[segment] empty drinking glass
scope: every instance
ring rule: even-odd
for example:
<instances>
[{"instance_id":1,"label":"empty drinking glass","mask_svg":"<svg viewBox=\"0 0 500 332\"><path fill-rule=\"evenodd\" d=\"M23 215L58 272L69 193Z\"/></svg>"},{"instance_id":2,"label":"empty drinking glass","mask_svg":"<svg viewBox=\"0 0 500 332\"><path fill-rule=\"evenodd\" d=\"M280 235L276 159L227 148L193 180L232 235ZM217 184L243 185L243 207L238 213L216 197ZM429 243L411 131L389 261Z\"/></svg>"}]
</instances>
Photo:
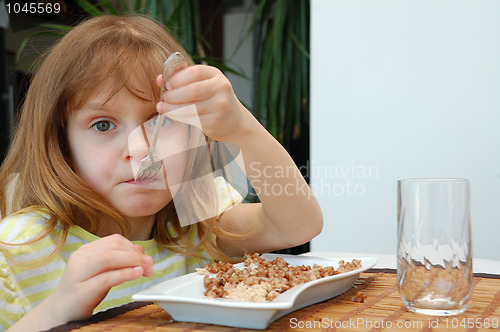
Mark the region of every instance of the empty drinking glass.
<instances>
[{"instance_id":1,"label":"empty drinking glass","mask_svg":"<svg viewBox=\"0 0 500 332\"><path fill-rule=\"evenodd\" d=\"M407 179L398 181L398 228L397 277L400 295L407 308L411 311L433 315L452 315L461 313L465 311L469 302L473 283L470 222L470 202L469 179Z\"/></svg>"}]
</instances>

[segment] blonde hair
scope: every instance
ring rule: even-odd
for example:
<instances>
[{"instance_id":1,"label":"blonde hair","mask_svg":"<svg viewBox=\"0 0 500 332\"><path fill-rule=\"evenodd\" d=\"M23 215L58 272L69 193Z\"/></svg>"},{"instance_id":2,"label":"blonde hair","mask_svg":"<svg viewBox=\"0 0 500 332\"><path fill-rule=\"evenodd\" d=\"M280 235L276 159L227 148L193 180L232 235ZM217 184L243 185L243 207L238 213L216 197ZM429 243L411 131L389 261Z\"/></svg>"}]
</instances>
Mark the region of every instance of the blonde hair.
<instances>
[{"instance_id":1,"label":"blonde hair","mask_svg":"<svg viewBox=\"0 0 500 332\"><path fill-rule=\"evenodd\" d=\"M95 232L99 226L95 220L104 215L109 220L115 220L125 236L131 229L120 213L76 175L71 166L69 149L66 137L66 126L71 112L82 107L102 84L112 81L113 85L110 97L124 87L133 93L132 76L139 73L148 78L149 88L154 99L159 101L159 89L155 81L164 61L172 52L180 51L187 59L191 58L164 28L150 19L142 16L102 16L84 21L72 30L54 46L34 76L22 107L16 133L6 158L0 170L0 212L3 218L11 211L25 212L42 208L47 209L50 217L46 230L30 243L37 241L53 231L59 224L62 228L62 236L53 255L63 247L70 225L85 226L86 231ZM172 201L158 213L152 235L160 245L179 253L196 256L200 248L216 259L229 261L233 260L218 248L211 235L226 237L237 236L228 233L218 226L216 218L210 218L195 225L181 227ZM214 209L217 203L214 183L212 181L194 189L184 184L179 195L196 194L190 207L195 213L200 209ZM194 165L210 165L210 155L193 152L188 159L191 166L186 173L186 178L195 178L208 172ZM203 133L191 135L190 144L198 147L200 141L205 140L210 148L212 142ZM199 244L191 243L186 235L195 230L199 238Z\"/></svg>"}]
</instances>

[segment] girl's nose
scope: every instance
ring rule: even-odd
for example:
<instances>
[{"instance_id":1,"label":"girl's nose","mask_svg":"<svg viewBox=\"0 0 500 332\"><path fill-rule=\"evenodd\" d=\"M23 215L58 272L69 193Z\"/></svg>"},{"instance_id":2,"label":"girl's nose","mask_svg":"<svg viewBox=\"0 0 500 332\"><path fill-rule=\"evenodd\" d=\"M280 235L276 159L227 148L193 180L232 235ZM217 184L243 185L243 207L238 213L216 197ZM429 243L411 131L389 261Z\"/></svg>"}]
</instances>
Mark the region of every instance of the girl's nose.
<instances>
[{"instance_id":1,"label":"girl's nose","mask_svg":"<svg viewBox=\"0 0 500 332\"><path fill-rule=\"evenodd\" d=\"M141 125L132 130L128 136L128 143L127 147L124 152L124 157L132 160L136 160L141 161L147 154L149 146L149 135L146 130L144 124Z\"/></svg>"}]
</instances>

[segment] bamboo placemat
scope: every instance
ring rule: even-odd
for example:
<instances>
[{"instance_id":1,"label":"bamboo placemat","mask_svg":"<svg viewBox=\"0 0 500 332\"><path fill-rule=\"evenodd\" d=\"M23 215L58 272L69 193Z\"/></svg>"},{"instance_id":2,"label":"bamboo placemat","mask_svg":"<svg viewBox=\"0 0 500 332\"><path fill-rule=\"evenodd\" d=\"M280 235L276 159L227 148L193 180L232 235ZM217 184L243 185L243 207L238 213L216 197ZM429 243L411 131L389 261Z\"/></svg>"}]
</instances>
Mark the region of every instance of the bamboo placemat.
<instances>
[{"instance_id":1,"label":"bamboo placemat","mask_svg":"<svg viewBox=\"0 0 500 332\"><path fill-rule=\"evenodd\" d=\"M462 315L446 317L433 317L409 312L404 306L399 296L396 283L396 274L390 271L362 273L352 289L347 292L329 300L293 312L277 320L268 327L268 331L485 331L500 330L500 276L478 275L474 276L474 288L471 302L466 312ZM92 319L88 321L70 324L52 330L53 332L70 330L75 327L80 332L117 331L172 331L177 332L206 331L252 331L250 330L226 327L207 324L176 322L156 304L142 303L132 303L107 314L116 316L108 319L104 315L98 323L92 323ZM365 298L363 302L354 302L356 295L360 290Z\"/></svg>"}]
</instances>

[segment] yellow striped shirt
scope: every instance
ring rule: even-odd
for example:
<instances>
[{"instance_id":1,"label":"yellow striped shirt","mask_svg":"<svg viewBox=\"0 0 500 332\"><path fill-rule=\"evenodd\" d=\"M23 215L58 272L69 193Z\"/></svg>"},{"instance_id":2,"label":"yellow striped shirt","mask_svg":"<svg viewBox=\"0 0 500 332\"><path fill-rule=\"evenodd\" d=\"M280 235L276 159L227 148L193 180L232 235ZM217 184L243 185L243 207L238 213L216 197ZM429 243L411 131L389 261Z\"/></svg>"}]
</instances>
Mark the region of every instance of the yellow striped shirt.
<instances>
[{"instance_id":1,"label":"yellow striped shirt","mask_svg":"<svg viewBox=\"0 0 500 332\"><path fill-rule=\"evenodd\" d=\"M34 268L27 268L26 264L39 261L54 251L59 238L59 229L55 230L42 239L31 244L15 246L11 245L0 245L0 330L7 329L46 298L54 289L61 279L70 255L81 246L100 238L77 226L71 226L62 250L56 256L45 265ZM132 241L144 247L144 254L152 256L154 260L154 274L149 277L142 277L122 284L112 288L106 297L96 308L94 312L100 311L130 302L133 294L139 291L150 287L162 281L192 272L198 267L202 267L211 260L206 253L202 253L206 259L185 256L168 250L158 245L155 240ZM13 244L23 243L35 238L45 230L49 217L44 211L15 215L0 222L0 242ZM233 204L241 202L242 198L230 185L216 178L219 206L219 214ZM188 235L189 240L194 244L198 243L196 223Z\"/></svg>"}]
</instances>

